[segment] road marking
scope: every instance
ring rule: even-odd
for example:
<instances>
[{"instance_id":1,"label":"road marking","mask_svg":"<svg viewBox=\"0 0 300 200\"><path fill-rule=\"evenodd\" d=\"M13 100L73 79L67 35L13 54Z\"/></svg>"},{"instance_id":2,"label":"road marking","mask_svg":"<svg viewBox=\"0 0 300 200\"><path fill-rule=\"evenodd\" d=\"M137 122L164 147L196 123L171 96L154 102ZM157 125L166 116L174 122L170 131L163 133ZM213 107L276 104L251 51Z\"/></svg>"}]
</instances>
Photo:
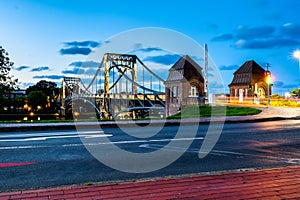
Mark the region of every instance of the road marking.
<instances>
[{"instance_id":1,"label":"road marking","mask_svg":"<svg viewBox=\"0 0 300 200\"><path fill-rule=\"evenodd\" d=\"M151 140L148 141L152 142L160 142L167 141L165 142L176 141L180 141L195 140L202 140L205 138L201 137L197 137L193 138L182 138L168 139L163 139Z\"/></svg>"},{"instance_id":2,"label":"road marking","mask_svg":"<svg viewBox=\"0 0 300 200\"><path fill-rule=\"evenodd\" d=\"M66 147L85 146L85 145L90 146L102 145L111 144L127 144L142 143L161 142L177 141L192 140L201 140L205 139L202 137L197 137L195 138L184 138L166 139L162 139L142 140L134 140L118 141L112 142L114 141L109 142L87 143L83 144L81 143L77 143L58 145L62 147ZM22 149L26 149L45 148L54 148L59 146L52 145L28 145L20 146L22 145L18 146L12 146L0 147L0 150L5 150ZM84 137L86 138L105 137L110 137L114 135L106 135L102 134L104 135L99 135L91 136L89 135ZM32 140L35 140L31 138L29 138ZM40 139L44 139L44 136L43 138ZM35 139L38 140L38 139L39 138ZM24 139L21 140L24 141ZM27 141L29 140L28 138Z\"/></svg>"},{"instance_id":3,"label":"road marking","mask_svg":"<svg viewBox=\"0 0 300 200\"><path fill-rule=\"evenodd\" d=\"M0 168L5 168L10 167L21 166L30 165L39 164L36 162L16 162L18 163L14 162L16 163L0 163Z\"/></svg>"},{"instance_id":4,"label":"road marking","mask_svg":"<svg viewBox=\"0 0 300 200\"><path fill-rule=\"evenodd\" d=\"M1 135L0 138L0 142L15 142L34 141L38 141L50 139L72 138L82 137L87 138L93 138L106 137L110 137L113 135L106 134L105 135L103 131L83 131L79 132L59 132L48 134L50 133L41 133L29 134L25 134L11 135L13 134L7 135ZM13 137L11 138L8 137Z\"/></svg>"},{"instance_id":5,"label":"road marking","mask_svg":"<svg viewBox=\"0 0 300 200\"><path fill-rule=\"evenodd\" d=\"M281 162L288 163L298 164L300 163L300 159L296 158L284 157L280 157L265 155L259 155L246 153L242 153L230 151L216 150L212 150L212 151L208 153L219 156L224 156L228 157L233 156L238 156L243 157L243 158L248 156L261 158L265 159L281 161ZM164 147L163 145L157 144L150 144L146 143L139 146L139 147L143 148L154 149L154 150L161 149L163 146L166 150L173 151L182 151L186 150L184 148L172 146L173 147ZM198 153L199 151L200 150L196 149L189 148L186 152L194 153Z\"/></svg>"}]
</instances>

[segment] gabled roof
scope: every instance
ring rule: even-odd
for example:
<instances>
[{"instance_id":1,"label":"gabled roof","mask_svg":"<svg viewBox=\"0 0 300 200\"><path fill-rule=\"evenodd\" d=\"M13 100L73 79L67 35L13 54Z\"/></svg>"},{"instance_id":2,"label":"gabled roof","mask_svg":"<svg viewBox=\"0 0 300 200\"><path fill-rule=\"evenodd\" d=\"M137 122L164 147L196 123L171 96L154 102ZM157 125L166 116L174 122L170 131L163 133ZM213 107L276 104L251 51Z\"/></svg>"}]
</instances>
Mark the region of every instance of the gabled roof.
<instances>
[{"instance_id":1,"label":"gabled roof","mask_svg":"<svg viewBox=\"0 0 300 200\"><path fill-rule=\"evenodd\" d=\"M169 75L167 81L180 81L184 79L188 79L194 75L199 76L199 81L203 82L204 80L202 74L202 68L191 58L187 55L184 55L186 56L182 56L169 70Z\"/></svg>"},{"instance_id":2,"label":"gabled roof","mask_svg":"<svg viewBox=\"0 0 300 200\"><path fill-rule=\"evenodd\" d=\"M251 73L259 74L261 73L265 73L265 70L258 64L253 60L249 60L251 61L246 61L234 74Z\"/></svg>"},{"instance_id":3,"label":"gabled roof","mask_svg":"<svg viewBox=\"0 0 300 200\"><path fill-rule=\"evenodd\" d=\"M173 70L188 69L192 69L199 68L201 72L202 69L194 60L187 55L185 55L181 57L170 69L170 70L175 69Z\"/></svg>"},{"instance_id":4,"label":"gabled roof","mask_svg":"<svg viewBox=\"0 0 300 200\"><path fill-rule=\"evenodd\" d=\"M253 60L249 60L251 61L246 61L241 67L234 72L234 77L232 81L229 85L229 86L234 85L242 85L249 84L252 82L253 76L251 75L256 74L263 76L265 72L265 70L258 64Z\"/></svg>"}]
</instances>

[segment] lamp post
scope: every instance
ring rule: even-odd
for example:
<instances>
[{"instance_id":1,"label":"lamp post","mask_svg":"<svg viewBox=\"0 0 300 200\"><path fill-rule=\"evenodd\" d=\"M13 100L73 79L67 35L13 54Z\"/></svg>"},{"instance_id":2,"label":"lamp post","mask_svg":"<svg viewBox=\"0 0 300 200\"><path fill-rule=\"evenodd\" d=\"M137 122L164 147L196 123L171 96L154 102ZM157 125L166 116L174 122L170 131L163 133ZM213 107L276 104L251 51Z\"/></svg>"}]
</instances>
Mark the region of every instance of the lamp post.
<instances>
[{"instance_id":1,"label":"lamp post","mask_svg":"<svg viewBox=\"0 0 300 200\"><path fill-rule=\"evenodd\" d=\"M300 50L298 49L293 52L293 57L297 59L298 59L298 67L300 71Z\"/></svg>"},{"instance_id":2,"label":"lamp post","mask_svg":"<svg viewBox=\"0 0 300 200\"><path fill-rule=\"evenodd\" d=\"M272 82L271 72L268 70L269 66L269 63L266 64L267 71L266 69L265 73L266 81L265 79L267 86L267 96L268 100L267 105L268 109L270 106L270 85Z\"/></svg>"}]
</instances>

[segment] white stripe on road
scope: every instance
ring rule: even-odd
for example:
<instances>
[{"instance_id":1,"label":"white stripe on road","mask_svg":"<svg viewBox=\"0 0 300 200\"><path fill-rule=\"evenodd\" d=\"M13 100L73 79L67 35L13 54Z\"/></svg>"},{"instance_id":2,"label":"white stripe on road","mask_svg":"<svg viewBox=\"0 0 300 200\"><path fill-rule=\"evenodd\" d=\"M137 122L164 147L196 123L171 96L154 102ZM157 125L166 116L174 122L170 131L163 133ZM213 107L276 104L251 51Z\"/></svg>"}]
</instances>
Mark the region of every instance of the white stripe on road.
<instances>
[{"instance_id":1,"label":"white stripe on road","mask_svg":"<svg viewBox=\"0 0 300 200\"><path fill-rule=\"evenodd\" d=\"M212 150L212 151L208 153L219 156L231 157L232 156L239 156L243 158L248 157L256 157L264 159L280 161L286 163L300 164L300 159L296 158L270 156L268 155L261 155L246 153L242 153L230 151L214 150ZM183 151L186 149L179 147L173 147L175 146L169 147L167 148L162 145L158 144L151 144L148 143L141 145L138 147L151 149L155 150L160 149L164 147L166 149L164 150L173 151ZM199 153L199 149L193 149L189 148L189 149L184 152L196 153Z\"/></svg>"},{"instance_id":2,"label":"white stripe on road","mask_svg":"<svg viewBox=\"0 0 300 200\"><path fill-rule=\"evenodd\" d=\"M0 142L15 142L34 141L38 141L50 139L72 138L80 137L89 138L106 137L110 137L113 135L105 135L103 131L82 131L78 132L65 132L45 133L41 133L43 132L32 134L14 134L4 135L0 135ZM12 137L11 138L13 139L6 139L8 138Z\"/></svg>"},{"instance_id":3,"label":"white stripe on road","mask_svg":"<svg viewBox=\"0 0 300 200\"><path fill-rule=\"evenodd\" d=\"M55 136L43 137L29 138L25 138L24 141L35 141L40 140L55 139L70 138L76 138L81 136L77 135L68 135L66 136ZM92 136L86 135L88 136L84 136L84 138L93 138L106 137L110 137L113 135L90 135Z\"/></svg>"},{"instance_id":4,"label":"white stripe on road","mask_svg":"<svg viewBox=\"0 0 300 200\"><path fill-rule=\"evenodd\" d=\"M205 138L201 137L197 137L195 138L184 138L168 139L164 139L146 140L135 140L121 141L109 142L87 143L83 144L79 143L75 144L67 144L61 145L62 147L66 147L85 146L85 145L90 146L102 145L111 144L129 144L140 143L159 142L180 141L193 140L202 140ZM50 145L35 145L37 146L31 145L25 145L23 146L16 146L4 147L0 147L0 150L17 149L21 149L40 148L49 148L56 147L58 146ZM103 137L110 137L113 135L106 135L102 134L104 135L92 136L86 136L86 138Z\"/></svg>"}]
</instances>

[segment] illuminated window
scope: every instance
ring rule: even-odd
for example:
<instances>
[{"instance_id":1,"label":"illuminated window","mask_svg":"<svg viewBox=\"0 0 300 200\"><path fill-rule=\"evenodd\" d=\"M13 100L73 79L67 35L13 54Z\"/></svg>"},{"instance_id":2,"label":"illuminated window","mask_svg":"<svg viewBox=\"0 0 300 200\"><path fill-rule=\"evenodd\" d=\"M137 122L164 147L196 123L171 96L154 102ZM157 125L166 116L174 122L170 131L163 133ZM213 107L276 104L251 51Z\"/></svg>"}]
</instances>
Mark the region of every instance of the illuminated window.
<instances>
[{"instance_id":1,"label":"illuminated window","mask_svg":"<svg viewBox=\"0 0 300 200\"><path fill-rule=\"evenodd\" d=\"M199 95L198 88L195 86L191 86L189 93L189 97L198 97Z\"/></svg>"}]
</instances>

